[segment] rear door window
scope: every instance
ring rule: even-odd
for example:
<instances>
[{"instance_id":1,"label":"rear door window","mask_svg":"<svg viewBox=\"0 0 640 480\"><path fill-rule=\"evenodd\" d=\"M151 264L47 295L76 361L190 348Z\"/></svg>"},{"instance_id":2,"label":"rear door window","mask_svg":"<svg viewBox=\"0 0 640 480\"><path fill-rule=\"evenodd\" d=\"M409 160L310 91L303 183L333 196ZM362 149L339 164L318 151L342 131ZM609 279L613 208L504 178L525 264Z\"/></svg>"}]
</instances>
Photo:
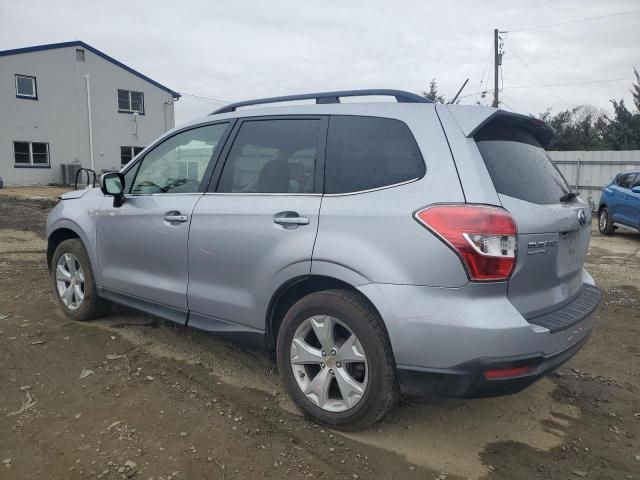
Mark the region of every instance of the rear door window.
<instances>
[{"instance_id":1,"label":"rear door window","mask_svg":"<svg viewBox=\"0 0 640 480\"><path fill-rule=\"evenodd\" d=\"M512 127L498 124L494 126L490 125L484 128L474 137L497 192L511 197L538 204L549 204L560 203L560 198L570 191L570 187L560 172L555 166L546 152L532 134L522 128Z\"/></svg>"},{"instance_id":2,"label":"rear door window","mask_svg":"<svg viewBox=\"0 0 640 480\"><path fill-rule=\"evenodd\" d=\"M319 119L276 119L274 120L255 120L243 122L230 151L222 172L217 191L231 193L314 193L314 186L316 162L320 143L320 134L323 122Z\"/></svg>"},{"instance_id":3,"label":"rear door window","mask_svg":"<svg viewBox=\"0 0 640 480\"><path fill-rule=\"evenodd\" d=\"M422 177L425 173L425 165L419 149L412 134L407 125L398 120L385 118L352 116L332 116L330 120L327 144L325 175L325 194L336 194L363 191L392 185Z\"/></svg>"}]
</instances>

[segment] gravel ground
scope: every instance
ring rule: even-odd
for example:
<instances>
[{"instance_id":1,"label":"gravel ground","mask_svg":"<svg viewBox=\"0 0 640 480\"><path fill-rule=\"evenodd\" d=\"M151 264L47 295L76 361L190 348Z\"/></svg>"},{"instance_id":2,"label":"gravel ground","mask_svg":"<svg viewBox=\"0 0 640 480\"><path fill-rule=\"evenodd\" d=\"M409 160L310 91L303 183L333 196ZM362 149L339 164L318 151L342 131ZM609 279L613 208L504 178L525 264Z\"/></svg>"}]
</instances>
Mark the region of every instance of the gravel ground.
<instances>
[{"instance_id":1,"label":"gravel ground","mask_svg":"<svg viewBox=\"0 0 640 480\"><path fill-rule=\"evenodd\" d=\"M609 238L594 232L587 266L605 295L596 315L596 328L586 348L553 375L514 396L482 400L406 399L376 428L346 436L317 426L301 417L282 391L273 360L261 352L245 349L202 333L171 325L118 307L107 317L84 325L68 321L53 303L44 254L44 220L53 203L42 199L16 199L0 196L0 365L0 479L61 478L228 479L279 478L402 478L441 479L469 478L506 479L556 478L640 479L640 235L622 234Z\"/></svg>"}]
</instances>

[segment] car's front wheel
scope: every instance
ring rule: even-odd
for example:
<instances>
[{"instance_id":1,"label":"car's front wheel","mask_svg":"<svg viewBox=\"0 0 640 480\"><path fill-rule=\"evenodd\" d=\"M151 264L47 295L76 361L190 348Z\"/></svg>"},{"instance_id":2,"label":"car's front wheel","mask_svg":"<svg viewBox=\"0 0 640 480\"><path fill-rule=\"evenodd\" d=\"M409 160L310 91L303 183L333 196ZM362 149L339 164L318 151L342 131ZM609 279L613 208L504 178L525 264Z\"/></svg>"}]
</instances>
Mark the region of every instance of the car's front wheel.
<instances>
[{"instance_id":1,"label":"car's front wheel","mask_svg":"<svg viewBox=\"0 0 640 480\"><path fill-rule=\"evenodd\" d=\"M395 365L390 343L382 320L374 309L355 292L344 290L329 290L311 294L298 301L285 316L278 335L277 349L278 365L284 384L295 403L313 420L330 427L348 430L355 430L371 425L383 417L395 403L398 393Z\"/></svg>"},{"instance_id":2,"label":"car's front wheel","mask_svg":"<svg viewBox=\"0 0 640 480\"><path fill-rule=\"evenodd\" d=\"M88 320L103 315L108 311L109 303L98 296L95 282L89 258L83 243L78 239L69 239L60 243L54 252L51 264L51 278L53 285L54 295L58 303L63 309L68 317L80 321Z\"/></svg>"},{"instance_id":3,"label":"car's front wheel","mask_svg":"<svg viewBox=\"0 0 640 480\"><path fill-rule=\"evenodd\" d=\"M607 207L603 207L600 211L598 217L598 225L600 233L607 235L612 235L615 229L611 220L609 211Z\"/></svg>"}]
</instances>

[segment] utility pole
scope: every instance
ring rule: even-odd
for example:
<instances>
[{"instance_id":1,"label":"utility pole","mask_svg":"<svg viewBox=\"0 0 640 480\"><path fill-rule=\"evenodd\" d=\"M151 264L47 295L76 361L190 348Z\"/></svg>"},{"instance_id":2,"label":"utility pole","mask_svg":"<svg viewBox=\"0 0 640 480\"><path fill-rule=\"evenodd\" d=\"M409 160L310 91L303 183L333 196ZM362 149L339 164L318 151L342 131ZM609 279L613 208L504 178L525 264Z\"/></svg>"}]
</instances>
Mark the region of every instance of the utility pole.
<instances>
[{"instance_id":1,"label":"utility pole","mask_svg":"<svg viewBox=\"0 0 640 480\"><path fill-rule=\"evenodd\" d=\"M494 30L494 97L492 106L498 109L499 105L499 67L501 64L501 55L499 51L499 31L496 27Z\"/></svg>"}]
</instances>

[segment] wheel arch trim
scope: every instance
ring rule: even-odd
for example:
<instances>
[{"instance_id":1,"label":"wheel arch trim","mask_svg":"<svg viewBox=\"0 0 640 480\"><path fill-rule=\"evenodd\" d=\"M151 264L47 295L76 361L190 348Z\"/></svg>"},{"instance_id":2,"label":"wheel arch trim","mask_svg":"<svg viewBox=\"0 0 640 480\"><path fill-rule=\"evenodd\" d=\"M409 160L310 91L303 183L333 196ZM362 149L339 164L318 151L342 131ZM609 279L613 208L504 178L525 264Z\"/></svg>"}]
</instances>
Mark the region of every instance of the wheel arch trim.
<instances>
[{"instance_id":1,"label":"wheel arch trim","mask_svg":"<svg viewBox=\"0 0 640 480\"><path fill-rule=\"evenodd\" d=\"M75 234L76 237L80 239L88 254L94 279L97 287L102 286L102 283L94 247L81 227L73 221L68 219L59 219L48 227L47 238L47 259L49 270L51 267L51 262L55 248L51 248L52 237L58 232L62 230L68 230Z\"/></svg>"},{"instance_id":2,"label":"wheel arch trim","mask_svg":"<svg viewBox=\"0 0 640 480\"><path fill-rule=\"evenodd\" d=\"M370 298L366 295L355 285L341 278L331 276L314 274L295 277L288 280L279 286L272 295L267 308L265 320L265 340L266 346L269 351L275 351L280 323L291 306L306 295L320 291L332 289L345 289L356 293L369 303L379 316L384 321L379 309Z\"/></svg>"}]
</instances>

